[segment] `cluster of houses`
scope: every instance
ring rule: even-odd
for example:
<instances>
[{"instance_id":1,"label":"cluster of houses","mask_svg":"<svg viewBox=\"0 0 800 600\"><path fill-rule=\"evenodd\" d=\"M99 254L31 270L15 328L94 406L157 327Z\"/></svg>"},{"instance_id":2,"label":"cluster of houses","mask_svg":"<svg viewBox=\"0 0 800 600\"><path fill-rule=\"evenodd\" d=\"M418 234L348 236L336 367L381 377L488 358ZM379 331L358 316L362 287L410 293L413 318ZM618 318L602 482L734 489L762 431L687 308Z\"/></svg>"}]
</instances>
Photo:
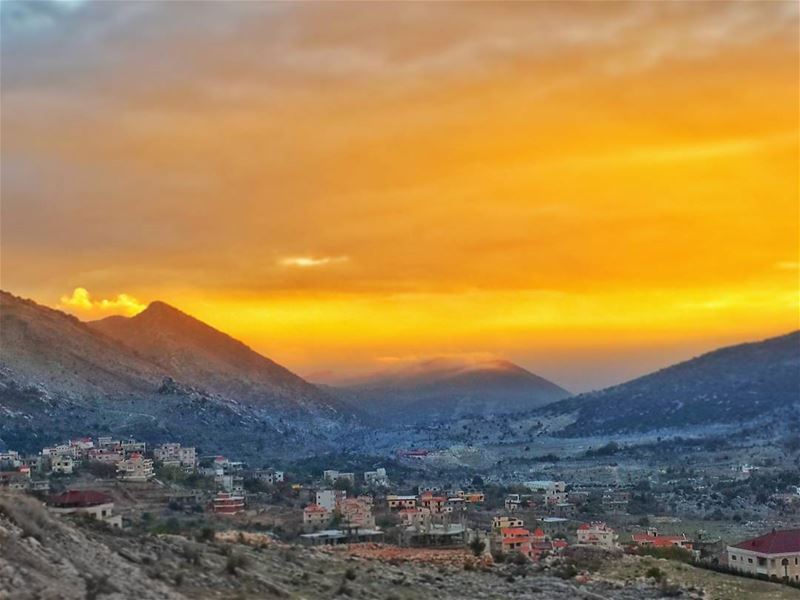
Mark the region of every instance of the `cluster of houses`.
<instances>
[{"instance_id":1,"label":"cluster of houses","mask_svg":"<svg viewBox=\"0 0 800 600\"><path fill-rule=\"evenodd\" d=\"M133 439L123 440L100 436L96 440L89 437L76 438L60 444L43 448L39 454L24 455L12 450L0 453L0 487L46 494L50 488L47 475L68 476L75 474L82 464L100 463L114 466L117 480L128 482L147 482L155 477L155 464L213 477L220 491L211 503L212 511L222 514L235 514L244 510L245 500L242 482L247 477L272 485L284 481L284 472L273 469L245 469L245 465L220 456L210 457L203 461L198 455L196 448L175 442L164 443L155 447L150 454L145 443ZM62 498L51 499L52 506L61 514L69 512L84 512L94 516L99 515L114 526L118 517L109 518L111 508L106 501L100 502L102 492L69 490ZM34 478L32 474L43 476Z\"/></svg>"},{"instance_id":2,"label":"cluster of houses","mask_svg":"<svg viewBox=\"0 0 800 600\"><path fill-rule=\"evenodd\" d=\"M511 513L515 512L523 508L534 507L550 515L566 518L572 518L589 497L590 493L585 490L567 490L567 485L565 481L542 480L526 481L523 485L529 489L529 493L519 493L509 494L505 499L505 510ZM608 489L602 491L600 496L603 509L608 514L622 513L626 511L630 498L630 493L626 490Z\"/></svg>"}]
</instances>

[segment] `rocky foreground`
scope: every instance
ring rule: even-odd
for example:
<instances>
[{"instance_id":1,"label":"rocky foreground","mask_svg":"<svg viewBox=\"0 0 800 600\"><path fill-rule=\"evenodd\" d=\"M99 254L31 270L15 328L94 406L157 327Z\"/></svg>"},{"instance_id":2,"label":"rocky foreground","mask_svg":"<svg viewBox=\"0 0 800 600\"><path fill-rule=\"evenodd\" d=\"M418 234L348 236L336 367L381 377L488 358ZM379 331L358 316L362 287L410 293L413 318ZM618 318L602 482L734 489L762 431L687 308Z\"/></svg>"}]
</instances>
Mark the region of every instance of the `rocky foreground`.
<instances>
[{"instance_id":1,"label":"rocky foreground","mask_svg":"<svg viewBox=\"0 0 800 600\"><path fill-rule=\"evenodd\" d=\"M583 578L568 561L553 562L546 571L540 566L512 563L492 565L462 557L452 561L422 563L418 561L356 556L343 550L311 549L271 542L265 538L236 536L205 542L172 535L140 535L107 528L95 522L52 517L35 499L17 494L0 494L0 599L64 599L279 598L312 599L345 597L396 600L427 598L452 599L478 598L595 599L631 599L673 597L696 598L701 594L675 586L647 580L619 582Z\"/></svg>"}]
</instances>

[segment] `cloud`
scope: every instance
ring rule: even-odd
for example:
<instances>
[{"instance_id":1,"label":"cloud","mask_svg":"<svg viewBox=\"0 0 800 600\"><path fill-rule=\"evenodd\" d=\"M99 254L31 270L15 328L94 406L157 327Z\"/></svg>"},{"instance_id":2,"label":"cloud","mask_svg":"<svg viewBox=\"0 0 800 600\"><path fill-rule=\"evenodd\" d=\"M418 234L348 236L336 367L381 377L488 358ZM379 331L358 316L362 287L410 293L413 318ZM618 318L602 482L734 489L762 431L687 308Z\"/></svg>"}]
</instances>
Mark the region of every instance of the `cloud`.
<instances>
[{"instance_id":1,"label":"cloud","mask_svg":"<svg viewBox=\"0 0 800 600\"><path fill-rule=\"evenodd\" d=\"M800 270L800 262L794 261L780 261L775 264L775 268L781 270Z\"/></svg>"},{"instance_id":2,"label":"cloud","mask_svg":"<svg viewBox=\"0 0 800 600\"><path fill-rule=\"evenodd\" d=\"M325 266L326 265L346 262L350 259L346 256L328 257L322 257L318 258L312 257L302 256L300 257L287 257L280 260L279 264L283 266L304 268Z\"/></svg>"},{"instance_id":3,"label":"cloud","mask_svg":"<svg viewBox=\"0 0 800 600\"><path fill-rule=\"evenodd\" d=\"M130 316L137 314L146 308L146 305L141 303L135 298L127 294L122 293L117 295L115 299L108 299L94 300L87 289L80 287L76 287L73 291L71 295L65 295L61 297L59 307L75 312L81 312L113 314L122 314Z\"/></svg>"}]
</instances>

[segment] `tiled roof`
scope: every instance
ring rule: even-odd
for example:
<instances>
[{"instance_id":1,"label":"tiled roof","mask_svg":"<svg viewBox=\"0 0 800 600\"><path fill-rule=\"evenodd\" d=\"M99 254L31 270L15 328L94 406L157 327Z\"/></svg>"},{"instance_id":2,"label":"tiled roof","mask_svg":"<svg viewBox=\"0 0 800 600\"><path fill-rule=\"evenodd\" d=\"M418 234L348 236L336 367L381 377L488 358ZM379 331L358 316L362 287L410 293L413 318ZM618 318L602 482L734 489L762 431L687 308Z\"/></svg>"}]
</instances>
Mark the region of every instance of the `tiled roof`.
<instances>
[{"instance_id":1,"label":"tiled roof","mask_svg":"<svg viewBox=\"0 0 800 600\"><path fill-rule=\"evenodd\" d=\"M529 530L522 528L511 527L507 528L502 528L501 531L504 536L526 536L530 535Z\"/></svg>"},{"instance_id":2,"label":"tiled roof","mask_svg":"<svg viewBox=\"0 0 800 600\"><path fill-rule=\"evenodd\" d=\"M102 492L91 490L69 490L58 495L51 497L49 504L53 506L66 508L79 507L86 507L109 503L113 501L112 497Z\"/></svg>"},{"instance_id":3,"label":"tiled roof","mask_svg":"<svg viewBox=\"0 0 800 600\"><path fill-rule=\"evenodd\" d=\"M793 553L800 552L800 529L793 529L789 530L776 531L763 535L759 537L737 543L733 547L740 549L766 554L774 554Z\"/></svg>"}]
</instances>

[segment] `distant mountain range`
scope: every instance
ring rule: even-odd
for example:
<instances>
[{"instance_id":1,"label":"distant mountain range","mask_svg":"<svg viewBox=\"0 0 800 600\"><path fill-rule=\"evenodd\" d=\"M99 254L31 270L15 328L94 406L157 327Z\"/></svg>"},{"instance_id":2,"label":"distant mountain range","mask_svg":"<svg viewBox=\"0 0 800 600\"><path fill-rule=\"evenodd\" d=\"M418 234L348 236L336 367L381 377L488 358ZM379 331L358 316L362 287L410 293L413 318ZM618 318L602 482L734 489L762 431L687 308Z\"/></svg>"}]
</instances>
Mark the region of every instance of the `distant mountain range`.
<instances>
[{"instance_id":1,"label":"distant mountain range","mask_svg":"<svg viewBox=\"0 0 800 600\"><path fill-rule=\"evenodd\" d=\"M158 439L171 436L188 441L194 440L208 450L250 444L250 453L257 449L277 452L293 445L292 436L319 441L323 432L336 429L353 419L353 411L330 395L230 337L162 302L155 302L134 318L115 317L88 324L66 314L0 291L0 439L24 448L56 437L106 431Z\"/></svg>"},{"instance_id":2,"label":"distant mountain range","mask_svg":"<svg viewBox=\"0 0 800 600\"><path fill-rule=\"evenodd\" d=\"M508 413L527 413L559 424L558 436L612 435L625 432L696 429L708 425L745 425L796 419L800 412L800 331L759 342L727 347L602 391L570 397L566 390L505 360L473 361L440 358L389 369L332 387L314 385L227 335L160 301L133 318L113 317L89 323L0 290L0 445L26 451L79 434L132 436L153 442L171 439L200 446L202 452L225 452L259 461L270 456L300 457L338 448L342 439L355 449L370 435L385 435L385 425L438 424L461 418L481 419ZM403 444L402 431L395 431L392 438Z\"/></svg>"},{"instance_id":3,"label":"distant mountain range","mask_svg":"<svg viewBox=\"0 0 800 600\"><path fill-rule=\"evenodd\" d=\"M488 360L478 361L447 358L437 358L404 365L399 368L381 371L328 389L344 401L384 421L395 423L434 423L469 415L492 415L518 412L537 408L570 396L569 391L506 360Z\"/></svg>"},{"instance_id":4,"label":"distant mountain range","mask_svg":"<svg viewBox=\"0 0 800 600\"><path fill-rule=\"evenodd\" d=\"M620 432L653 431L663 429L677 430L707 425L730 424L744 425L795 418L800 410L800 330L789 334L757 342L725 347L628 382L596 392L579 395L544 408L541 413L552 415L574 414L576 420L562 432L566 435L613 434Z\"/></svg>"}]
</instances>

